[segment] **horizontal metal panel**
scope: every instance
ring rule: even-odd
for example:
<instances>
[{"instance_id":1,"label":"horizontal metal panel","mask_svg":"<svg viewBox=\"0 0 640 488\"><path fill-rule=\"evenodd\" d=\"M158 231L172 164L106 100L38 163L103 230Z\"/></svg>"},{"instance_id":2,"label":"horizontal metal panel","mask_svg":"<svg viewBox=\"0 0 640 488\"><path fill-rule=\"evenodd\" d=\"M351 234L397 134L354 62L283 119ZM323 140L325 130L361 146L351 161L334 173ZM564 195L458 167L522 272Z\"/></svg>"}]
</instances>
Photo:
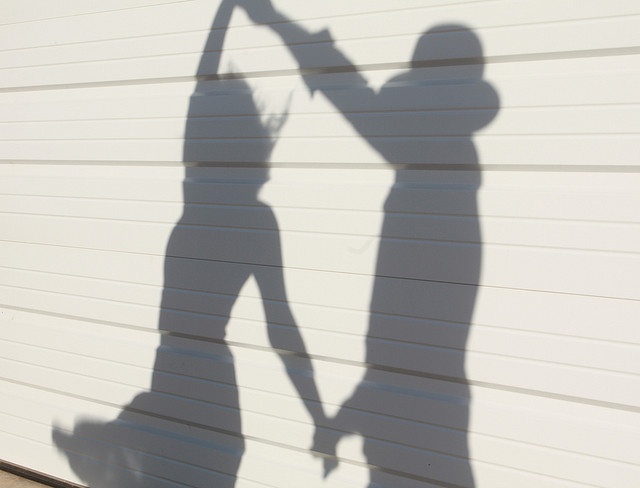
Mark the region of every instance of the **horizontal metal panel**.
<instances>
[{"instance_id":1,"label":"horizontal metal panel","mask_svg":"<svg viewBox=\"0 0 640 488\"><path fill-rule=\"evenodd\" d=\"M474 321L479 324L511 329L633 343L640 343L639 331L627 317L637 314L637 302L625 300L509 289L483 287L479 289L480 298L474 314ZM142 283L157 286L162 277L162 258L151 256L142 257L132 254L88 250L84 249L9 243L0 243L4 256L16 267L65 275L113 280L112 289L122 286L127 290L126 283ZM367 276L344 274L333 275L329 273L305 270L287 269L287 278L291 285L291 293L301 301L339 310L363 310L358 300L358 290L367 290ZM416 314L423 319L426 315L432 320L464 321L464 315L460 316L446 306L446 300L441 308L431 308L430 312ZM455 296L461 293L455 284L434 284L425 288L425 296ZM205 264L212 277L225 272L225 263L178 262L176 268L191 265L195 271ZM325 323L317 318L318 310L305 312L305 320L317 323L319 327L329 327L334 321L328 311L322 311ZM90 290L89 283L82 280L82 289ZM149 311L149 327L156 315ZM299 294L295 292L297 286L307 291ZM258 298L258 294L247 291L248 295ZM602 329L602 323L610 324L608 328ZM101 293L108 289L104 283ZM511 307L503 307L506 302ZM414 304L410 310L419 305Z\"/></svg>"},{"instance_id":2,"label":"horizontal metal panel","mask_svg":"<svg viewBox=\"0 0 640 488\"><path fill-rule=\"evenodd\" d=\"M29 9L26 9L17 2L8 3L4 13L2 21L0 25L47 20L54 18L58 19L68 17L91 14L92 15L101 14L108 11L119 10L134 9L150 5L159 5L165 3L175 3L176 0L117 0L111 1L106 7L103 2L96 0L71 1L62 5L53 5L46 0L30 0Z\"/></svg>"},{"instance_id":3,"label":"horizontal metal panel","mask_svg":"<svg viewBox=\"0 0 640 488\"><path fill-rule=\"evenodd\" d=\"M513 245L581 250L624 252L635 252L640 246L640 232L625 222L570 222L538 218L497 216L482 218L483 241L488 244ZM83 200L80 206L77 199L60 197L20 196L0 196L0 203L5 211L18 215L34 215L84 218L95 220L123 220L136 223L150 222L159 223L174 223L179 210L172 203L144 203L129 201L97 200ZM277 211L280 217L279 229L285 231L346 235L375 236L372 232L380 218L380 213L350 210L282 208ZM420 239L453 242L473 242L479 237L468 229L472 217L416 214L399 214L394 219L393 228L388 228L387 237L399 239ZM190 204L184 207L185 213L182 222L189 225L208 225L214 227L245 227L270 231L261 215L261 209L239 206L225 207ZM486 192L491 196L496 197L494 192ZM462 198L465 192L458 192ZM551 195L547 193L545 197L549 199ZM429 192L424 191L425 199Z\"/></svg>"},{"instance_id":4,"label":"horizontal metal panel","mask_svg":"<svg viewBox=\"0 0 640 488\"><path fill-rule=\"evenodd\" d=\"M624 125L616 123L621 119L629 120L640 116L640 107L632 105L626 106L604 106L591 107L517 108L512 109L502 108L498 119L492 126L491 134L500 137L504 136L527 135L538 137L545 135L559 137L579 134L584 137L588 135L596 136L635 134L633 124ZM172 139L184 137L185 123L184 118L177 117L136 118L40 121L6 124L0 137L6 141L87 140ZM482 108L469 113L431 110L428 114L397 112L358 114L359 118L366 120L365 126L366 134L374 137L395 136L439 136L454 135L456 128L456 119L462 116L482 118ZM280 144L288 138L308 137L342 137L349 124L335 119L335 115L318 113L289 114L291 119L286 132L279 137ZM247 130L252 117L240 115L236 117L214 116L195 119L190 126L191 138L249 138ZM434 122L425 124L430 119Z\"/></svg>"},{"instance_id":5,"label":"horizontal metal panel","mask_svg":"<svg viewBox=\"0 0 640 488\"><path fill-rule=\"evenodd\" d=\"M637 399L634 393L637 388L637 367L633 366L633 352L629 350L626 356L627 367L622 357L622 372L611 371L611 365L605 369L594 369L595 365L581 366L569 365L570 361L555 362L543 353L554 343L542 344L538 360L518 358L512 349L506 355L498 351L478 352L474 350L462 351L381 339L370 337L368 343L368 363L372 367L464 381L465 376L460 366L465 361L473 368L466 375L468 380L594 400L637 407ZM35 309L39 307L58 313L65 310L70 314L93 320L101 319L142 328L145 309L147 316L153 314L152 310L120 303L99 302L93 299L22 290L7 290L4 295L16 306ZM185 334L209 341L223 341L225 317L195 313L179 313L169 309L161 316L166 329L181 335ZM313 350L318 356L333 360L354 361L352 352L361 342L361 337L307 330L305 335L308 341L317 345ZM270 348L269 342L256 341L262 324L244 320L240 314L237 338L241 344L251 347ZM295 349L295 341L287 326L273 326L282 334L281 344L292 344L287 348L295 352L304 352ZM593 350L601 353L605 350L594 345ZM91 313L84 311L79 307L91 307ZM55 308L45 305L48 301L55 304ZM410 341L413 336L407 335L403 340ZM216 301L210 301L207 306L215 305ZM456 348L465 346L458 341ZM179 306L188 306L183 300ZM210 345L210 350L215 350L216 346ZM152 315L146 322L152 322Z\"/></svg>"},{"instance_id":6,"label":"horizontal metal panel","mask_svg":"<svg viewBox=\"0 0 640 488\"><path fill-rule=\"evenodd\" d=\"M402 214L418 214L414 218L426 218L430 215L460 215L473 206L476 196L483 220L490 224L493 217L517 219L524 225L531 219L560 222L570 226L583 222L600 223L637 223L639 218L635 208L640 202L635 188L640 177L635 173L608 171L549 172L531 171L501 171L470 172L415 171L403 173L419 186L405 185L396 187L394 200L388 210ZM224 205L230 216L239 210L229 206L246 205L250 196L264 180L264 171L254 169L188 168L188 180L181 182L186 172L182 167L115 166L108 164L64 165L22 164L4 166L0 183L0 195L7 211L22 207L25 198L19 198L12 204L13 196L32 198L36 196L52 198L52 215L56 215L59 199L82 198L83 205L73 215L78 217L111 218L139 214L146 222L176 222L181 215L182 203L186 197L187 209L197 211L193 204ZM261 190L265 199L275 207L281 229L285 227L293 211L327 213L333 217L344 211L356 211L380 215L384 197L393 183L389 173L382 171L343 169L337 171L332 169L316 170L278 168L270 170L270 179ZM110 207L124 215L105 214L97 200L103 200L102 207ZM560 239L557 235L541 236L536 239ZM630 232L620 225L616 232ZM252 213L248 208L241 216ZM356 227L361 235L364 228ZM354 199L354 188L359 196ZM594 236L596 240L607 236ZM348 224L358 226L358 221Z\"/></svg>"},{"instance_id":7,"label":"horizontal metal panel","mask_svg":"<svg viewBox=\"0 0 640 488\"><path fill-rule=\"evenodd\" d=\"M13 50L60 44L72 44L68 47L42 50L41 59L11 60L2 64L13 68L5 74L3 86L38 86L43 78L51 85L57 84L191 76L195 70L203 43L206 19L212 16L211 8L199 2L185 2L140 9L136 13L126 10L51 20L38 31L40 39L37 45L29 46L18 44L21 39L34 39L33 32L26 36L23 30L29 27L23 24L9 25L2 28L6 37L13 40ZM511 25L506 17L502 23L487 22L491 17L485 4L463 13L483 38L486 57L540 55L551 58L556 52L570 58L572 52L595 50L594 56L603 50L635 47L638 41L635 16L639 14L637 7L629 2L623 2L617 7L618 15L610 14L599 17L595 3L584 16L565 21L568 12L557 9L550 10L540 20L530 16L523 22L523 11L517 9L520 19ZM411 54L409 43L429 26L430 8L408 12L404 9L357 16L358 29L353 28L354 17L344 17L335 24L336 33L350 32L350 36L341 37L341 47L363 65L398 63L398 52L407 51L407 59ZM274 36L267 37L259 33L248 36L231 31L229 48L247 72L273 72L295 67ZM310 61L309 67L336 67L335 61L329 59L315 46L324 40L323 35L312 39L299 39L301 54ZM305 23L310 32L318 32L327 24L324 19ZM423 59L466 57L465 53L450 49L446 54ZM160 20L155 24L136 21L150 15ZM78 61L73 70L73 78L61 67ZM185 22L200 35L185 33ZM529 5L529 11L546 12L541 7ZM113 40L106 45L99 42L93 55L93 43L106 40ZM447 42L447 37L457 34L444 32L439 35ZM246 32L246 20L235 28ZM199 29L194 24L194 18L200 19ZM96 67L96 63L105 58L104 65ZM504 6L495 6L502 14ZM158 37L149 43L148 36ZM56 33L52 40L47 33ZM81 42L85 50L77 49ZM62 50L63 56L55 55Z\"/></svg>"},{"instance_id":8,"label":"horizontal metal panel","mask_svg":"<svg viewBox=\"0 0 640 488\"><path fill-rule=\"evenodd\" d=\"M551 290L569 293L636 299L639 295L633 277L637 276L640 257L601 252L559 250L485 244L482 249L484 264L483 279L484 285L537 290ZM142 254L163 255L170 227L152 224L48 218L21 215L18 219L6 215L1 219L5 228L5 240ZM170 257L204 260L225 261L247 265L280 266L281 256L270 251L278 245L279 236L276 232L236 228L211 228L196 226L179 226L174 229L168 251ZM376 272L383 277L471 284L477 278L478 268L474 263L481 251L478 244L438 242L427 240L398 240L383 235L380 242L389 252L399 253L407 258L403 263L380 263ZM295 249L311 249L315 246L322 247L323 253L291 253L285 264L294 268L361 274L370 270L371 251L363 253L362 249L371 239L367 237L295 233L281 233L281 238ZM423 291L412 283L399 284L408 297ZM597 269L601 270L597 283L586 279ZM550 274L541 264L553 262L556 271ZM255 242L260 242L262 253L255 249ZM203 242L216 244L202 247ZM591 268L583 266L588 260ZM459 264L451 267L451 261Z\"/></svg>"}]
</instances>

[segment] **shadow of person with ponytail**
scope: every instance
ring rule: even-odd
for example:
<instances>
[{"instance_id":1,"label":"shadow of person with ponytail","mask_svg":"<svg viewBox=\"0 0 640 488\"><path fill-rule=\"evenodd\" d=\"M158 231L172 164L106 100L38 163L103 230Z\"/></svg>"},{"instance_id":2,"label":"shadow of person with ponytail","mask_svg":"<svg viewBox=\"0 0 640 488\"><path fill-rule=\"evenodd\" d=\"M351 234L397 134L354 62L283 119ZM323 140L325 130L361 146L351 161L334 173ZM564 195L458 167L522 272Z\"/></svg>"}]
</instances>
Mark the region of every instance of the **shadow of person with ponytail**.
<instances>
[{"instance_id":1,"label":"shadow of person with ponytail","mask_svg":"<svg viewBox=\"0 0 640 488\"><path fill-rule=\"evenodd\" d=\"M278 223L272 209L259 198L258 193L268 179L268 162L280 128L286 119L286 114L263 121L247 81L235 76L222 77L218 72L225 34L234 6L233 2L223 0L214 20L198 69L198 82L190 100L183 155L185 166L183 213L172 232L166 248L163 288L159 324L161 343L157 348L150 389L136 396L113 422L79 421L71 434L55 427L53 435L56 445L64 452L77 475L91 487L137 487L214 486L218 488L233 488L244 450L244 442L233 354L224 338L232 308L244 284L253 276L260 290L271 345L282 360L288 374L311 417L318 424L326 423L303 341L289 307L284 281Z\"/></svg>"}]
</instances>

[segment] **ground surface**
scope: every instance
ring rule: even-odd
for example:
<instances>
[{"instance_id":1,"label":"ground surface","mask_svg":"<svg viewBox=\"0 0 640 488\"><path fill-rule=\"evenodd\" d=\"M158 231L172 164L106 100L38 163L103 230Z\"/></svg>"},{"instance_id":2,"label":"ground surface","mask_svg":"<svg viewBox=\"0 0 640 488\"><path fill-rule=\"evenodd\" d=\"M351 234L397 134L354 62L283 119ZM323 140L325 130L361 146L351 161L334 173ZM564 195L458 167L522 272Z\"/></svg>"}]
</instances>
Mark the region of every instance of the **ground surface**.
<instances>
[{"instance_id":1,"label":"ground surface","mask_svg":"<svg viewBox=\"0 0 640 488\"><path fill-rule=\"evenodd\" d=\"M0 470L0 488L47 488L45 485L29 480L19 477L7 472Z\"/></svg>"}]
</instances>

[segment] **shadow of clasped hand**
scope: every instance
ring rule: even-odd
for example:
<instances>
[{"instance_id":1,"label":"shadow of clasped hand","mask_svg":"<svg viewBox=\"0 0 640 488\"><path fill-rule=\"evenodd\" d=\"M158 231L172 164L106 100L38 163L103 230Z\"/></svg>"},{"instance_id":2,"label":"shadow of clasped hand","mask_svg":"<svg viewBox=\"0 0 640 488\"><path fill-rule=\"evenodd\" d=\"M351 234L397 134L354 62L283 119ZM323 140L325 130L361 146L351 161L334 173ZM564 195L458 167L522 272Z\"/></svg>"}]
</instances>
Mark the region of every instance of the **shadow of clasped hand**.
<instances>
[{"instance_id":1,"label":"shadow of clasped hand","mask_svg":"<svg viewBox=\"0 0 640 488\"><path fill-rule=\"evenodd\" d=\"M311 449L312 455L323 459L323 477L327 478L331 472L335 470L338 467L337 448L338 443L346 433L329 428L316 426L316 428Z\"/></svg>"}]
</instances>

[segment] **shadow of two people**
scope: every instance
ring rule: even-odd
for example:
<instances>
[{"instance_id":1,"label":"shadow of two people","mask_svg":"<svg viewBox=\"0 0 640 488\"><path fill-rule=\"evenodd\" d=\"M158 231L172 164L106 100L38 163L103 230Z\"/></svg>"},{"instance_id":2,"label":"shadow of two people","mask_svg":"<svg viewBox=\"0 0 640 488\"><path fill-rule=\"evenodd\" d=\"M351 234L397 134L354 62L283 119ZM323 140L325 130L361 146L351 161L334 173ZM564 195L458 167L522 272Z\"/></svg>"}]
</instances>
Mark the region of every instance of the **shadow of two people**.
<instances>
[{"instance_id":1,"label":"shadow of two people","mask_svg":"<svg viewBox=\"0 0 640 488\"><path fill-rule=\"evenodd\" d=\"M313 371L288 305L284 284L278 224L272 211L256 194L268 178L267 168L276 135L263 124L248 85L242 80L223 81L214 79L200 83L191 101L185 136L184 161L217 161L229 150L219 138L224 128L202 118L208 94L232 89L236 111L245 115L240 130L253 143L235 147L253 168L250 182L232 197L262 217L250 224L266 230L259 238L241 229L225 232L193 231L192 223L207 225L238 217L223 215L234 207L217 195L215 205L195 208L202 195L194 193L198 167L187 171L184 187L184 213L171 235L166 251L165 279L159 327L164 333L158 348L150 391L139 394L112 423L79 422L71 435L54 428L53 440L67 455L76 474L91 486L234 486L244 446L233 359L224 337L232 305L246 280L254 275L262 294L273 349L295 352L281 357L317 427L313 450L325 456L326 473L336 466L336 444L343 435L356 433L364 437L363 451L370 469L370 486L393 486L394 478L407 473L414 483L446 483L450 486L474 486L466 435L470 399L464 368L464 352L476 296L481 264L481 239L476 200L481 175L471 134L490 122L499 108L496 91L484 80L481 42L471 30L461 25L441 25L426 32L419 40L409 70L389 80L379 91L374 90L352 62L336 46L328 34L311 33L283 15L258 5L250 16L265 22L280 36L302 69L319 65L309 53L310 44L327 67L340 67L341 86L337 88L324 80L332 74L308 74L303 77L312 93L320 90L362 138L397 171L385 202L366 341L366 373L333 420L325 418L312 376L295 374L299 370ZM178 355L199 338L208 349L208 361ZM205 54L221 50L221 43L210 40L222 27L215 20L199 72L206 72ZM457 188L441 184L443 175L458 182ZM195 291L201 295L196 304L183 290ZM189 433L197 430L202 437L195 444Z\"/></svg>"}]
</instances>

